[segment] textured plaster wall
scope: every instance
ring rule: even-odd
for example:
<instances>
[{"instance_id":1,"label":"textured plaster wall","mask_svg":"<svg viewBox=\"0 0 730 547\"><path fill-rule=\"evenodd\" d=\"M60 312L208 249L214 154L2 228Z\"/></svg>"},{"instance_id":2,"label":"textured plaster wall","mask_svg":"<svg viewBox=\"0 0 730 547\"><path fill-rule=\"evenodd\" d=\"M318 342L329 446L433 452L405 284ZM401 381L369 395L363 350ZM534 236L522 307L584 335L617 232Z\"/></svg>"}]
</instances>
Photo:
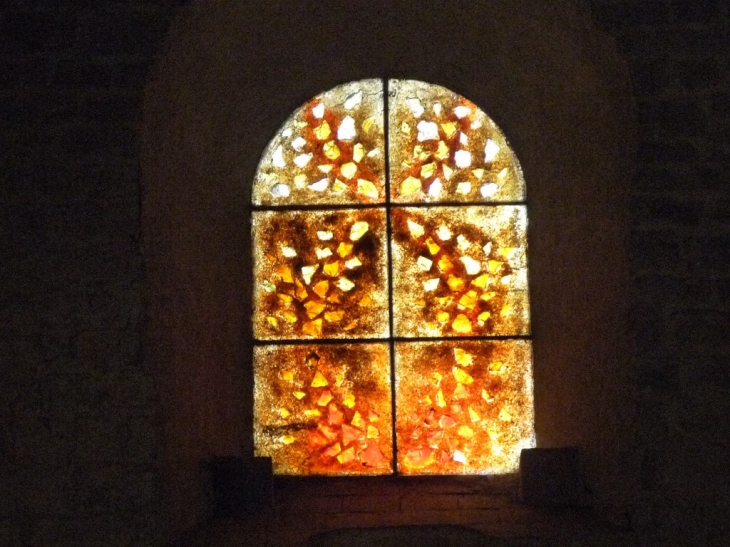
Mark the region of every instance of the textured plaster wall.
<instances>
[{"instance_id":1,"label":"textured plaster wall","mask_svg":"<svg viewBox=\"0 0 730 547\"><path fill-rule=\"evenodd\" d=\"M171 472L157 459L163 448L154 375L145 352L143 269L140 248L140 102L151 64L179 2L164 0L76 2L9 0L0 7L0 271L0 545L153 545L170 520L161 512L161 483ZM614 517L651 545L728 545L728 420L730 297L730 194L727 173L730 163L728 55L730 48L730 14L725 0L585 0L599 26L614 37L630 69L639 116L638 174L628 181L631 193L629 328L635 334L633 390L624 394L636 403L635 459L640 463L640 492L617 506ZM271 114L250 119L259 128L250 150L231 149L228 140L213 142L233 159L246 154L249 162L289 112L307 97L350 77L344 72L318 84L313 78L317 68L304 61L291 68L306 85L288 103L262 93L251 98L267 102ZM468 76L449 64L449 81L427 68L417 77L445 84L475 100L482 98L467 86ZM265 12L278 19L300 15L306 8L289 5ZM219 420L212 410L187 412L212 417L189 422L196 432ZM496 114L498 103L484 103L520 148L509 120ZM272 54L263 41L250 44L260 64ZM431 33L413 53L414 58L429 59ZM208 28L204 40L216 45L222 28ZM247 197L236 193L223 214L230 214ZM370 54L354 62L357 70L368 66ZM325 42L339 44L338 33L330 30ZM366 36L374 24L361 21L361 34ZM405 56L395 56L392 66L405 66ZM399 29L391 31L396 44L404 37ZM253 62L232 57L231 66ZM207 378L190 386L205 390ZM230 422L236 408L223 415ZM186 168L195 169L195 155Z\"/></svg>"}]
</instances>

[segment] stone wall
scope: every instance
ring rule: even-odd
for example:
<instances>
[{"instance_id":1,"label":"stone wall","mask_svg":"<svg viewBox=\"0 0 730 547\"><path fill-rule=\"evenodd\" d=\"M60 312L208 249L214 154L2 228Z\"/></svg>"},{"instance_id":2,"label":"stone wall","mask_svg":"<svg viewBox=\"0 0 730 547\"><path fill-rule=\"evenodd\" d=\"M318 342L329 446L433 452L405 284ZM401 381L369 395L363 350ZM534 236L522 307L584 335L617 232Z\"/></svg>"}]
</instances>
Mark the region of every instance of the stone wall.
<instances>
[{"instance_id":1,"label":"stone wall","mask_svg":"<svg viewBox=\"0 0 730 547\"><path fill-rule=\"evenodd\" d=\"M629 63L639 108L640 126L639 172L632 186L632 216L631 259L633 304L631 318L636 337L637 382L642 453L642 481L646 505L634 514L635 526L653 529L660 542L668 539L693 545L728 545L730 529L726 516L730 507L730 472L727 465L727 450L730 444L730 306L730 180L727 173L730 166L730 4L722 0L678 0L631 2L593 0L593 9L598 24L615 37Z\"/></svg>"},{"instance_id":2,"label":"stone wall","mask_svg":"<svg viewBox=\"0 0 730 547\"><path fill-rule=\"evenodd\" d=\"M158 425L153 376L142 356L143 323L138 124L140 99L148 71L179 1L73 2L7 0L0 8L0 257L2 276L0 303L0 545L154 545L161 529ZM730 132L730 8L724 0L589 1L598 24L616 39L631 68L640 115L638 174L632 184L631 325L636 336L635 353L642 491L631 506L617 508L613 518L635 530L648 545L727 545L730 541L727 451L730 437L730 309Z\"/></svg>"},{"instance_id":3,"label":"stone wall","mask_svg":"<svg viewBox=\"0 0 730 547\"><path fill-rule=\"evenodd\" d=\"M158 51L175 6L173 1L73 2L7 0L0 7L0 259L2 275L0 303L0 546L90 545L149 545L157 538L159 495L157 429L152 372L143 366L141 337L143 326L142 288L143 274L140 252L138 128L140 95L154 54Z\"/></svg>"}]
</instances>

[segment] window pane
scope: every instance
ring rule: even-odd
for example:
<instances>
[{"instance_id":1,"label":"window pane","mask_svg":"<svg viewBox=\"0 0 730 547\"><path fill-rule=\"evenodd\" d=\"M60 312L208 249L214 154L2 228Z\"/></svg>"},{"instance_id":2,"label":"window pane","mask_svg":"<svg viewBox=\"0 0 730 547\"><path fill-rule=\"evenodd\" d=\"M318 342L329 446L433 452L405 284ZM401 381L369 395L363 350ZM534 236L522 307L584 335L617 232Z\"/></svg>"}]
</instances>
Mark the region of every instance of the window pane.
<instances>
[{"instance_id":1,"label":"window pane","mask_svg":"<svg viewBox=\"0 0 730 547\"><path fill-rule=\"evenodd\" d=\"M526 335L531 331L527 285L526 236L527 219L525 206L500 206L428 207L400 207L392 209L393 299L395 335L401 337L448 336Z\"/></svg>"},{"instance_id":2,"label":"window pane","mask_svg":"<svg viewBox=\"0 0 730 547\"><path fill-rule=\"evenodd\" d=\"M386 258L386 219L384 209L361 209L363 210L257 212L253 213L254 263L254 337L261 340L286 339L384 337L389 336Z\"/></svg>"},{"instance_id":3,"label":"window pane","mask_svg":"<svg viewBox=\"0 0 730 547\"><path fill-rule=\"evenodd\" d=\"M395 202L489 202L524 201L525 187L520 167L502 132L486 114L470 101L440 86L412 80L389 80L389 120L391 199Z\"/></svg>"},{"instance_id":4,"label":"window pane","mask_svg":"<svg viewBox=\"0 0 730 547\"><path fill-rule=\"evenodd\" d=\"M386 474L392 472L392 431L389 345L383 344L261 346L254 349L254 437L256 456L271 456L276 474Z\"/></svg>"},{"instance_id":5,"label":"window pane","mask_svg":"<svg viewBox=\"0 0 730 547\"><path fill-rule=\"evenodd\" d=\"M365 80L341 85L314 98L300 108L288 119L268 146L261 158L254 185L253 203L259 205L382 203L385 195L384 186L383 88L381 80Z\"/></svg>"},{"instance_id":6,"label":"window pane","mask_svg":"<svg viewBox=\"0 0 730 547\"><path fill-rule=\"evenodd\" d=\"M448 342L396 343L396 387L398 471L403 474L466 474L515 472L518 467L520 449L534 446L531 369L532 357L531 342L524 340Z\"/></svg>"}]
</instances>

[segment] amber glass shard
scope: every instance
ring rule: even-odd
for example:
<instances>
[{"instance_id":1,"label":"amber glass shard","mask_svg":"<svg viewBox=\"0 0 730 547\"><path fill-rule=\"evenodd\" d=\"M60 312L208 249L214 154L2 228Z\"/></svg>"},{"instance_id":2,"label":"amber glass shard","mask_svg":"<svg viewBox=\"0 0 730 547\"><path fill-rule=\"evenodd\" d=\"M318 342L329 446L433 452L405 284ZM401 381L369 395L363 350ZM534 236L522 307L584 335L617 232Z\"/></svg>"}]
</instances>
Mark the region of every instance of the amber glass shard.
<instances>
[{"instance_id":1,"label":"amber glass shard","mask_svg":"<svg viewBox=\"0 0 730 547\"><path fill-rule=\"evenodd\" d=\"M337 344L325 345L258 346L254 350L254 438L256 455L272 457L275 474L312 475L387 474L392 472L393 466L389 345L385 344Z\"/></svg>"},{"instance_id":2,"label":"amber glass shard","mask_svg":"<svg viewBox=\"0 0 730 547\"><path fill-rule=\"evenodd\" d=\"M382 203L385 197L384 180L383 86L381 80L363 80L342 85L315 97L296 111L283 125L269 144L261 158L253 187L253 203L257 205L270 205Z\"/></svg>"},{"instance_id":3,"label":"amber glass shard","mask_svg":"<svg viewBox=\"0 0 730 547\"><path fill-rule=\"evenodd\" d=\"M531 342L526 340L449 342L451 341L396 343L396 429L398 452L398 472L404 474L486 474L515 472L517 468L521 449L534 446ZM498 373L490 369L490 363L499 362L504 364ZM483 397L483 393L490 393L489 399ZM469 361L468 367L460 364Z\"/></svg>"},{"instance_id":4,"label":"amber glass shard","mask_svg":"<svg viewBox=\"0 0 730 547\"><path fill-rule=\"evenodd\" d=\"M385 337L389 335L385 236L386 228L385 211L380 209L360 209L362 210L254 212L253 216L254 258L254 336L261 340L315 338Z\"/></svg>"},{"instance_id":5,"label":"amber glass shard","mask_svg":"<svg viewBox=\"0 0 730 547\"><path fill-rule=\"evenodd\" d=\"M494 206L433 207L425 208L394 207L392 211L393 295L394 332L399 337L432 336L442 337L455 336L524 335L530 334L530 316L527 286L526 231L527 222L525 206ZM424 257L436 264L428 268ZM416 306L419 301L425 304Z\"/></svg>"},{"instance_id":6,"label":"amber glass shard","mask_svg":"<svg viewBox=\"0 0 730 547\"><path fill-rule=\"evenodd\" d=\"M391 199L395 202L483 202L523 201L525 197L525 186L520 165L501 131L491 119L473 103L443 87L412 80L389 80L389 140L391 187Z\"/></svg>"}]
</instances>

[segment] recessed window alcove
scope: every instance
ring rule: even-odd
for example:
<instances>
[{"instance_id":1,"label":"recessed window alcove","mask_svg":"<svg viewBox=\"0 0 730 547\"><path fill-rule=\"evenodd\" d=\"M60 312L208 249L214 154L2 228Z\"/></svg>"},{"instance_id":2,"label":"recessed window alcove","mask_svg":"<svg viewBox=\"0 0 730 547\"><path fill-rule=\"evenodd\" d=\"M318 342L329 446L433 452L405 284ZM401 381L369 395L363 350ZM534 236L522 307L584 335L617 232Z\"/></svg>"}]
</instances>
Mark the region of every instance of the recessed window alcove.
<instances>
[{"instance_id":1,"label":"recessed window alcove","mask_svg":"<svg viewBox=\"0 0 730 547\"><path fill-rule=\"evenodd\" d=\"M322 2L274 3L205 0L189 3L172 25L163 54L152 73L145 97L143 125L143 247L147 279L146 357L156 369L160 406L164 505L170 540L202 523L209 513L203 462L219 456L249 457L254 454L252 289L254 268L251 240L252 187L261 155L288 115L310 98L343 83L376 78L428 81L452 90L484 109L508 137L527 180L530 301L534 387L534 424L537 446L580 446L594 507L617 505L636 488L632 420L631 377L626 324L626 273L627 187L633 168L632 104L626 72L611 41L594 29L589 16L575 2L455 2L420 5L399 1L380 6L356 3L333 6ZM464 477L360 477L277 483L288 488L287 503L296 504L296 495L330 501L329 509L312 509L322 518L309 516L308 534L350 525L473 523L480 519L457 496L492 493L509 503L517 482L513 474ZM432 494L452 509L413 514L407 500L426 500ZM513 521L501 516L498 535L523 534L528 518L513 511ZM360 497L389 509L387 514L366 511ZM480 527L488 533L495 524L484 521Z\"/></svg>"}]
</instances>

